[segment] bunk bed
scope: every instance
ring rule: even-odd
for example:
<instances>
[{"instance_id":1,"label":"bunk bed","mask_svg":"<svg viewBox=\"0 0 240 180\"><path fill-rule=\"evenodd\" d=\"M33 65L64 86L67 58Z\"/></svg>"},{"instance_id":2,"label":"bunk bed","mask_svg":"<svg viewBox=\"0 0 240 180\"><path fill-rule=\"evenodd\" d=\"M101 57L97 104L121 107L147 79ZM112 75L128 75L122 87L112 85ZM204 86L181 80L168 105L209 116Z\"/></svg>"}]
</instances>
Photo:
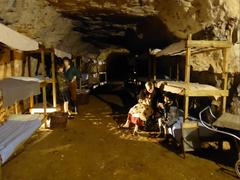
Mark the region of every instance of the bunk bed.
<instances>
[{"instance_id":1,"label":"bunk bed","mask_svg":"<svg viewBox=\"0 0 240 180\"><path fill-rule=\"evenodd\" d=\"M71 54L56 48L45 48L42 44L39 49L31 51L25 52L26 56L29 57L33 54L40 54L42 64L46 65L45 64L46 55L50 55L51 59L51 73L52 77L47 77L45 68L44 68L42 76L38 76L32 77L41 82L40 87L42 88L43 92L43 99L46 95L46 87L49 85L53 86L52 87L52 106L50 107L47 106L47 104L43 104L45 108L41 108L41 104L38 104L34 103L34 98L32 97L30 97L30 111L32 114L37 113L45 113L44 109L45 109L47 113L51 113L56 111L57 103L57 98L56 73L55 66L56 68L55 61L55 56L62 58L66 57L71 58L72 58L72 55ZM27 58L28 64L28 66L30 66L30 58ZM32 67L27 67L30 69Z\"/></svg>"},{"instance_id":2,"label":"bunk bed","mask_svg":"<svg viewBox=\"0 0 240 180\"><path fill-rule=\"evenodd\" d=\"M41 124L45 123L47 118L46 109L47 100L46 97L46 85L49 81L46 79L42 80L36 78L24 77L4 77L4 79L0 80L0 96L3 101L0 107L4 108L8 115L4 122L0 126L0 179L2 179L2 165L4 164L23 147L25 142L29 139L34 132L38 130ZM0 23L0 40L1 46L8 48L12 51L20 51L24 53L34 51L38 51L40 46L38 42L24 35L19 33ZM33 96L41 94L40 88L43 88L43 104L44 114L38 114L34 115L28 114L19 114L18 107L18 101L23 100L30 98L30 105L33 104ZM9 107L14 105L15 109L15 114L10 115Z\"/></svg>"},{"instance_id":3,"label":"bunk bed","mask_svg":"<svg viewBox=\"0 0 240 180\"><path fill-rule=\"evenodd\" d=\"M154 51L156 57L167 56L179 56L177 55L185 56L185 77L184 81L168 81L165 89L166 91L185 96L184 115L185 121L188 117L189 112L188 114L189 97L199 97L216 96L223 97L222 106L223 107L222 112L224 113L226 110L226 99L228 95L227 85L228 75L228 66L229 62L228 57L229 50L232 45L231 41L226 40L226 41L202 40L192 40L191 35L189 35L187 40L178 42L173 44L162 50ZM224 55L223 60L223 69L222 76L224 84L222 88L217 88L209 85L196 83L190 83L190 67L191 55L196 54L212 51L216 51L217 50L222 50Z\"/></svg>"},{"instance_id":4,"label":"bunk bed","mask_svg":"<svg viewBox=\"0 0 240 180\"><path fill-rule=\"evenodd\" d=\"M15 114L8 116L7 120L0 127L0 178L2 177L2 173L1 166L9 160L19 149L23 147L24 144L32 135L35 132L40 128L41 124L45 123L46 118L46 114L39 114L35 115L27 114ZM0 85L1 97L3 100L3 108L9 109L7 108L17 102L17 101L26 99L32 96L40 94L40 90L41 82L32 81L32 79L26 80L26 76L24 80L17 79L11 78L7 78L0 81ZM16 113L18 112L15 108Z\"/></svg>"},{"instance_id":5,"label":"bunk bed","mask_svg":"<svg viewBox=\"0 0 240 180\"><path fill-rule=\"evenodd\" d=\"M232 42L228 40L217 41L213 40L192 40L192 36L190 34L187 40L179 41L181 42L174 43L162 50L155 49L155 50L149 52L157 57L166 56L185 56L185 77L184 81L164 81L166 85L164 87L164 91L179 95L184 96L183 120L180 127L177 127L182 129L182 138L183 148L184 152L194 150L193 148L190 148L189 144L193 145L194 141L190 142L188 134L194 134L193 130L197 132L199 136L199 122L193 121L191 117L189 117L189 97L213 97L217 99L222 97L222 113L224 114L226 111L226 102L228 94L227 84L228 80L228 67L229 61L228 56L229 50L232 46ZM222 75L223 83L223 87L219 88L206 84L194 83L190 82L190 77L191 55L196 54L204 53L205 52L215 51L218 50L222 50L223 54L223 64L222 62L223 70ZM160 85L163 82L159 82Z\"/></svg>"},{"instance_id":6,"label":"bunk bed","mask_svg":"<svg viewBox=\"0 0 240 180\"><path fill-rule=\"evenodd\" d=\"M45 65L45 55L48 54L51 56L51 72L52 76L51 78L47 77L45 67L43 70L43 74L40 76L32 77L37 79L41 82L40 87L42 88L43 98L46 96L46 88L49 84L52 85L52 107L47 107L47 103L42 105L45 107L43 109L39 107L39 104L35 104L34 101L34 96L30 97L30 111L32 114L37 113L47 113L56 111L57 101L56 79L55 68L55 53L63 55L63 52L59 50L56 50L53 48L46 49L43 45L40 45L40 48L36 50L30 51L25 52L25 54L28 58L27 57L28 65L28 69L30 69L30 56L34 54L40 54L40 58L43 65ZM46 112L44 111L42 110L46 110ZM31 76L30 73L29 76ZM43 101L45 101L44 98Z\"/></svg>"}]
</instances>

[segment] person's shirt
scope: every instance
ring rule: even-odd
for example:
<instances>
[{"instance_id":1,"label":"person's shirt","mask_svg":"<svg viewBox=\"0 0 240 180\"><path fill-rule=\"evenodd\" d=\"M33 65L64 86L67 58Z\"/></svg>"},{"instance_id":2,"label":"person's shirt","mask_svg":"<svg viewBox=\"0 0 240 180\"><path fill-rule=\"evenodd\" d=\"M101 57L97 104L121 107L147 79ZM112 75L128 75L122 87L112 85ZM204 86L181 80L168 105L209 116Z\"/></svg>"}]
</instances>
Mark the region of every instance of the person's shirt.
<instances>
[{"instance_id":1,"label":"person's shirt","mask_svg":"<svg viewBox=\"0 0 240 180\"><path fill-rule=\"evenodd\" d=\"M164 103L164 99L162 91L159 88L155 88L152 94L150 94L148 93L146 89L140 91L140 92L138 96L138 101L144 96L144 92L145 93L149 94L151 100L150 105L151 103L151 107L155 110L157 110L158 103Z\"/></svg>"},{"instance_id":2,"label":"person's shirt","mask_svg":"<svg viewBox=\"0 0 240 180\"><path fill-rule=\"evenodd\" d=\"M58 72L57 74L57 78L59 89L60 92L64 92L64 91L68 90L68 80L65 78L64 73L62 73Z\"/></svg>"},{"instance_id":3,"label":"person's shirt","mask_svg":"<svg viewBox=\"0 0 240 180\"><path fill-rule=\"evenodd\" d=\"M154 110L157 110L158 108L158 103L164 103L164 100L163 93L159 88L155 88L152 94L151 95L151 105Z\"/></svg>"},{"instance_id":4,"label":"person's shirt","mask_svg":"<svg viewBox=\"0 0 240 180\"><path fill-rule=\"evenodd\" d=\"M80 72L75 66L71 66L68 70L65 71L65 77L68 81L72 81L72 80L75 75L77 79L79 79L81 75L80 76Z\"/></svg>"}]
</instances>

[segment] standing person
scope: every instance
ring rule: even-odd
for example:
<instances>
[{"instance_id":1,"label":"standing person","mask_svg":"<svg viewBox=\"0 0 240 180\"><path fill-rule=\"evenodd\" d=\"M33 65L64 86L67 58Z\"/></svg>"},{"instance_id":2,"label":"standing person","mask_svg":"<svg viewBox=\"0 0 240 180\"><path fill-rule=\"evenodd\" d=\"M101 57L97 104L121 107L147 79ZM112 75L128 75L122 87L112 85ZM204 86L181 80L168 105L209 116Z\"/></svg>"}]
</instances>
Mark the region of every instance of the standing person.
<instances>
[{"instance_id":1,"label":"standing person","mask_svg":"<svg viewBox=\"0 0 240 180\"><path fill-rule=\"evenodd\" d=\"M64 57L63 60L65 68L65 77L69 82L69 87L71 98L71 103L74 108L74 111L77 115L77 79L81 78L80 77L80 72L76 67L71 64L71 60L67 57Z\"/></svg>"},{"instance_id":2,"label":"standing person","mask_svg":"<svg viewBox=\"0 0 240 180\"><path fill-rule=\"evenodd\" d=\"M65 77L64 72L64 66L65 65L61 64L57 66L57 80L60 94L62 98L64 103L63 105L64 111L65 113L69 113L68 105L69 105L70 100L69 87L69 83Z\"/></svg>"}]
</instances>

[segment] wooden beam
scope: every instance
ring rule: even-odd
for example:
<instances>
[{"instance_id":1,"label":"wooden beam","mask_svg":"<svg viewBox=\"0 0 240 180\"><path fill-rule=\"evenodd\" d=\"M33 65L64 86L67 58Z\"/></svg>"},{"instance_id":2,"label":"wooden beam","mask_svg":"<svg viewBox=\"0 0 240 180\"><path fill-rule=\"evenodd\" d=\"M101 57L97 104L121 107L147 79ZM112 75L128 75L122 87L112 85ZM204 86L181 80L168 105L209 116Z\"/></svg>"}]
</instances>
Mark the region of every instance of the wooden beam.
<instances>
[{"instance_id":1,"label":"wooden beam","mask_svg":"<svg viewBox=\"0 0 240 180\"><path fill-rule=\"evenodd\" d=\"M15 102L14 104L15 114L19 114L18 107L18 102Z\"/></svg>"},{"instance_id":2,"label":"wooden beam","mask_svg":"<svg viewBox=\"0 0 240 180\"><path fill-rule=\"evenodd\" d=\"M200 47L205 48L203 47L221 48L230 48L232 45L233 44L229 41L221 41L205 40L189 40L188 38L186 46L187 48Z\"/></svg>"},{"instance_id":3,"label":"wooden beam","mask_svg":"<svg viewBox=\"0 0 240 180\"><path fill-rule=\"evenodd\" d=\"M28 76L31 77L31 63L30 59L31 61L30 56L28 56L27 59L27 64L28 72Z\"/></svg>"},{"instance_id":4,"label":"wooden beam","mask_svg":"<svg viewBox=\"0 0 240 180\"><path fill-rule=\"evenodd\" d=\"M220 96L227 97L229 93L228 90L194 90L186 89L184 94L188 96L195 97L193 96L198 97L205 97L216 96Z\"/></svg>"},{"instance_id":5,"label":"wooden beam","mask_svg":"<svg viewBox=\"0 0 240 180\"><path fill-rule=\"evenodd\" d=\"M47 115L47 103L46 90L46 85L45 83L42 87L43 95L43 103L44 115Z\"/></svg>"},{"instance_id":6,"label":"wooden beam","mask_svg":"<svg viewBox=\"0 0 240 180\"><path fill-rule=\"evenodd\" d=\"M188 88L188 87L190 83L190 64L191 52L191 48L189 47L187 47L186 50L185 68L185 84L187 88ZM184 121L187 120L189 112L188 113L189 109L189 96L187 95L185 95L184 110ZM190 41L192 39L192 35L190 34L188 37L188 41Z\"/></svg>"},{"instance_id":7,"label":"wooden beam","mask_svg":"<svg viewBox=\"0 0 240 180\"><path fill-rule=\"evenodd\" d=\"M28 56L25 54L24 53L24 57L22 65L22 72L21 76L25 76L25 71L27 59Z\"/></svg>"},{"instance_id":8,"label":"wooden beam","mask_svg":"<svg viewBox=\"0 0 240 180\"><path fill-rule=\"evenodd\" d=\"M191 48L187 47L186 50L185 66L185 84L188 85L189 85L190 81L190 64L191 52ZM188 40L191 40L191 33L188 37Z\"/></svg>"},{"instance_id":9,"label":"wooden beam","mask_svg":"<svg viewBox=\"0 0 240 180\"><path fill-rule=\"evenodd\" d=\"M34 96L30 96L29 101L30 105L29 103L30 109L34 107Z\"/></svg>"},{"instance_id":10,"label":"wooden beam","mask_svg":"<svg viewBox=\"0 0 240 180\"><path fill-rule=\"evenodd\" d=\"M57 99L56 88L56 79L55 64L55 57L54 50L52 50L51 55L51 61L52 77L52 87L53 91L52 89L53 93L52 91L53 95L53 107L56 107L57 103Z\"/></svg>"},{"instance_id":11,"label":"wooden beam","mask_svg":"<svg viewBox=\"0 0 240 180\"><path fill-rule=\"evenodd\" d=\"M43 47L41 50L41 61L43 70L42 68L43 73L42 71L44 77L46 77L45 63L45 52Z\"/></svg>"},{"instance_id":12,"label":"wooden beam","mask_svg":"<svg viewBox=\"0 0 240 180\"><path fill-rule=\"evenodd\" d=\"M189 96L185 96L184 101L184 120L183 118L184 122L188 119L189 111Z\"/></svg>"},{"instance_id":13,"label":"wooden beam","mask_svg":"<svg viewBox=\"0 0 240 180\"><path fill-rule=\"evenodd\" d=\"M14 56L14 50L10 50L10 58L11 72L11 76L15 76L16 74L15 73L15 69Z\"/></svg>"},{"instance_id":14,"label":"wooden beam","mask_svg":"<svg viewBox=\"0 0 240 180\"><path fill-rule=\"evenodd\" d=\"M223 82L224 80L223 85L223 89L226 90L228 89L228 65L229 61L228 63L229 48L225 48L223 51ZM227 97L225 96L223 97L222 108L222 112L225 113L226 111Z\"/></svg>"}]
</instances>

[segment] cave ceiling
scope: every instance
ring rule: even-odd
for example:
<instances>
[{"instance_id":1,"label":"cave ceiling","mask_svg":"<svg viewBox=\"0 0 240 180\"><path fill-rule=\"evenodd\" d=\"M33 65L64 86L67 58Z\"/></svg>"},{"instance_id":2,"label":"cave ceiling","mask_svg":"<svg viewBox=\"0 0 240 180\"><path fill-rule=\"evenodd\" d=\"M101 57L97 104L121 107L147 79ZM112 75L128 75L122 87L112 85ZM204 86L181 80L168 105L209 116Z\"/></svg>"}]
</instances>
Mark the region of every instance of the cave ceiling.
<instances>
[{"instance_id":1,"label":"cave ceiling","mask_svg":"<svg viewBox=\"0 0 240 180\"><path fill-rule=\"evenodd\" d=\"M125 0L119 1L91 1L69 0L48 0L49 3L56 8L58 12L62 14L63 17L73 20L73 30L81 33L82 40L95 45L101 48L111 46L116 46L125 47L133 51L146 51L150 47L164 47L177 40L178 38L171 33L166 26L157 16L158 13L152 4L146 4L142 1L129 1Z\"/></svg>"}]
</instances>

